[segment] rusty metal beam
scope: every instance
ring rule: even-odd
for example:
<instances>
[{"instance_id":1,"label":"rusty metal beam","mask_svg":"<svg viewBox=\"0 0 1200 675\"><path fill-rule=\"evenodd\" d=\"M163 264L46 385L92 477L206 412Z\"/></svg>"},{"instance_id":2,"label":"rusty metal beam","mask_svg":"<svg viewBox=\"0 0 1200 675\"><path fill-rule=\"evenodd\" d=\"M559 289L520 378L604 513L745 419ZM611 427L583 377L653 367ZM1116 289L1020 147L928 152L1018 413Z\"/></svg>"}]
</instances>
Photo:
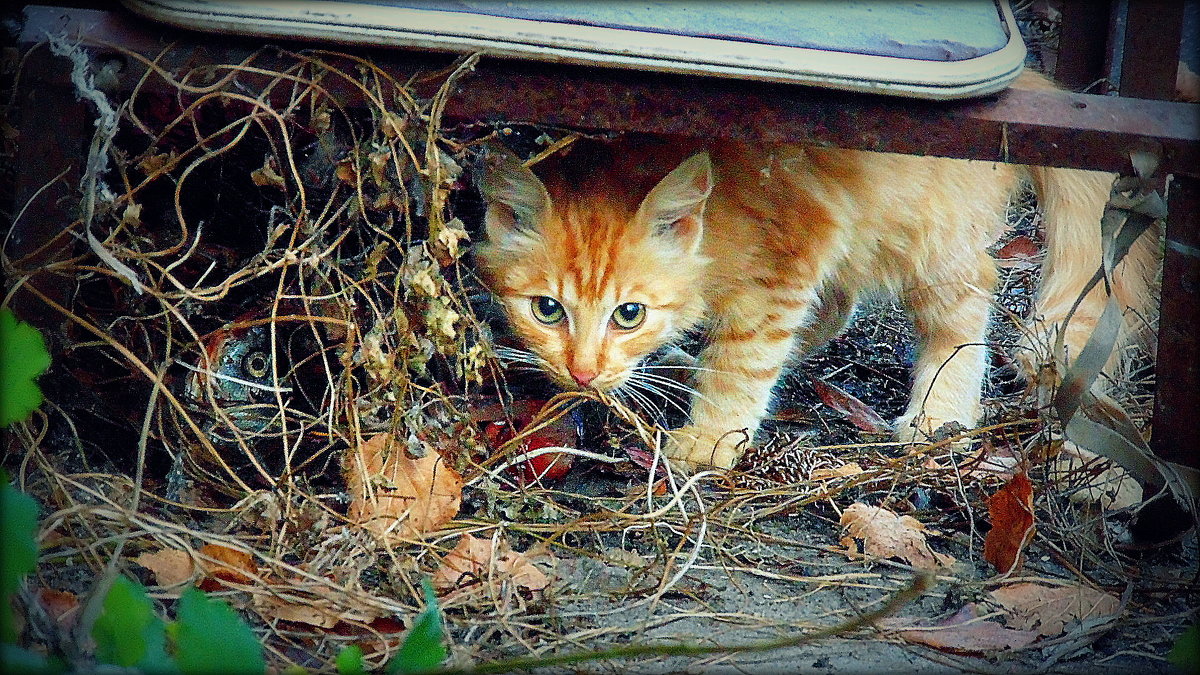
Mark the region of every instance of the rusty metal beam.
<instances>
[{"instance_id":1,"label":"rusty metal beam","mask_svg":"<svg viewBox=\"0 0 1200 675\"><path fill-rule=\"evenodd\" d=\"M42 247L73 220L79 204L78 186L93 128L91 114L78 99L72 86L61 78L63 64L62 60L34 59L25 65L21 75L39 86L21 86L15 94L13 123L18 135L16 147L14 201L9 211L16 219L5 242L5 254L14 259L34 255L27 262L26 267L40 267L72 255L73 240L67 240L60 246ZM44 303L19 290L12 298L11 307L23 318L45 327ZM35 285L46 296L61 301L65 295L60 280L52 275L39 275L25 282Z\"/></svg>"},{"instance_id":2,"label":"rusty metal beam","mask_svg":"<svg viewBox=\"0 0 1200 675\"><path fill-rule=\"evenodd\" d=\"M1125 19L1124 41L1120 46L1122 55L1118 90L1120 96L1145 99L1170 100L1174 95L1183 21L1184 3L1179 0L1128 0L1128 9Z\"/></svg>"},{"instance_id":3,"label":"rusty metal beam","mask_svg":"<svg viewBox=\"0 0 1200 675\"><path fill-rule=\"evenodd\" d=\"M1112 0L1062 0L1058 53L1054 75L1058 81L1072 90L1084 90L1094 83L1107 77L1108 67L1108 40Z\"/></svg>"},{"instance_id":4,"label":"rusty metal beam","mask_svg":"<svg viewBox=\"0 0 1200 675\"><path fill-rule=\"evenodd\" d=\"M1200 467L1200 447L1197 443L1196 418L1200 410L1200 286L1200 178L1176 174L1169 187L1169 213L1164 259L1159 336L1156 367L1156 391L1153 425L1152 447L1160 457L1189 466Z\"/></svg>"},{"instance_id":5,"label":"rusty metal beam","mask_svg":"<svg viewBox=\"0 0 1200 675\"><path fill-rule=\"evenodd\" d=\"M1200 156L1200 106L1143 101L1062 92L1010 90L986 100L962 102L931 102L726 80L656 76L630 72L495 62L479 66L477 76L463 82L447 107L448 113L464 117L529 120L588 128L734 138L772 142L806 141L870 150L1112 170L1125 169L1129 151L1140 146L1162 153L1166 169L1195 166Z\"/></svg>"},{"instance_id":6,"label":"rusty metal beam","mask_svg":"<svg viewBox=\"0 0 1200 675\"><path fill-rule=\"evenodd\" d=\"M805 87L486 58L461 82L445 111L454 120L523 121L595 129L650 132L777 142L808 142L872 150L1111 170L1127 168L1129 150L1142 147L1160 153L1164 172L1200 165L1200 106L1049 91L1010 90L986 99L956 102L932 102L837 92ZM124 13L35 7L26 9L28 19L20 41L27 47L49 33L78 36L91 44L110 43L156 58L166 45L163 28ZM237 63L263 45L262 41L166 29L175 46L163 54L159 63L170 70L214 62ZM442 69L452 61L450 56L407 51L353 49L403 80L412 74ZM125 71L126 85L141 75L137 66ZM271 65L268 56L259 65Z\"/></svg>"}]
</instances>

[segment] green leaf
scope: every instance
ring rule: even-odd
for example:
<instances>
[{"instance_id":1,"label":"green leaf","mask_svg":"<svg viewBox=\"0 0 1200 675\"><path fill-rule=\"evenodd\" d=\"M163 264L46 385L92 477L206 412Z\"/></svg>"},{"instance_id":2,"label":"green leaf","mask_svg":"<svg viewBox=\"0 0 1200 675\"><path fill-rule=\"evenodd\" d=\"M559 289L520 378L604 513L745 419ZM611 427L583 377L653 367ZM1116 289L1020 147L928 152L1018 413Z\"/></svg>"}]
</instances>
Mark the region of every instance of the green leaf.
<instances>
[{"instance_id":1,"label":"green leaf","mask_svg":"<svg viewBox=\"0 0 1200 675\"><path fill-rule=\"evenodd\" d=\"M9 308L0 308L0 391L4 391L0 403L0 428L7 427L14 422L23 420L41 405L43 399L41 391L34 379L50 366L50 358L42 334L35 328L26 323L18 321Z\"/></svg>"},{"instance_id":2,"label":"green leaf","mask_svg":"<svg viewBox=\"0 0 1200 675\"><path fill-rule=\"evenodd\" d=\"M19 491L9 484L7 473L0 469L0 603L0 642L13 642L16 638L11 610L10 597L15 592L24 576L35 569L37 556L36 538L39 505L33 498Z\"/></svg>"},{"instance_id":3,"label":"green leaf","mask_svg":"<svg viewBox=\"0 0 1200 675\"><path fill-rule=\"evenodd\" d=\"M266 667L260 642L253 632L228 604L218 599L210 598L196 588L189 588L181 596L177 610L176 649L176 660L181 671L186 674L229 673L263 673Z\"/></svg>"},{"instance_id":4,"label":"green leaf","mask_svg":"<svg viewBox=\"0 0 1200 675\"><path fill-rule=\"evenodd\" d=\"M339 675L365 675L365 670L363 662L363 653L361 648L357 645L351 645L342 649L338 654L336 658L336 667Z\"/></svg>"},{"instance_id":5,"label":"green leaf","mask_svg":"<svg viewBox=\"0 0 1200 675\"><path fill-rule=\"evenodd\" d=\"M164 624L154 611L154 606L140 583L121 576L114 580L103 602L103 612L97 619L92 628L92 636L96 643L96 657L99 662L125 667L136 668L153 673L176 672L165 650L166 642Z\"/></svg>"},{"instance_id":6,"label":"green leaf","mask_svg":"<svg viewBox=\"0 0 1200 675\"><path fill-rule=\"evenodd\" d=\"M1053 403L1061 420L1065 423L1072 419L1111 355L1119 335L1122 323L1121 308L1115 297L1110 296L1104 310L1087 342L1074 361L1064 374L1061 385L1055 395Z\"/></svg>"},{"instance_id":7,"label":"green leaf","mask_svg":"<svg viewBox=\"0 0 1200 675\"><path fill-rule=\"evenodd\" d=\"M11 644L0 644L0 666L8 673L21 673L25 675L54 675L65 672L67 670L60 660L55 657L48 659L44 656L16 646Z\"/></svg>"},{"instance_id":8,"label":"green leaf","mask_svg":"<svg viewBox=\"0 0 1200 675\"><path fill-rule=\"evenodd\" d=\"M1160 160L1156 154L1147 150L1132 150L1130 153L1130 160L1136 174L1140 179L1145 180L1149 179L1156 171Z\"/></svg>"},{"instance_id":9,"label":"green leaf","mask_svg":"<svg viewBox=\"0 0 1200 675\"><path fill-rule=\"evenodd\" d=\"M1182 633L1167 657L1168 661L1185 673L1190 672L1194 673L1200 665L1200 625L1194 624Z\"/></svg>"},{"instance_id":10,"label":"green leaf","mask_svg":"<svg viewBox=\"0 0 1200 675\"><path fill-rule=\"evenodd\" d=\"M447 652L443 643L443 634L441 617L436 598L431 582L427 578L422 581L426 600L426 607L418 616L409 631L398 653L388 665L386 671L390 674L407 674L431 671L436 669L447 659Z\"/></svg>"},{"instance_id":11,"label":"green leaf","mask_svg":"<svg viewBox=\"0 0 1200 675\"><path fill-rule=\"evenodd\" d=\"M9 484L7 474L0 468L0 542L4 542L0 549L0 592L7 596L16 590L21 579L35 569L37 554L36 536L38 515L40 508L36 500Z\"/></svg>"}]
</instances>

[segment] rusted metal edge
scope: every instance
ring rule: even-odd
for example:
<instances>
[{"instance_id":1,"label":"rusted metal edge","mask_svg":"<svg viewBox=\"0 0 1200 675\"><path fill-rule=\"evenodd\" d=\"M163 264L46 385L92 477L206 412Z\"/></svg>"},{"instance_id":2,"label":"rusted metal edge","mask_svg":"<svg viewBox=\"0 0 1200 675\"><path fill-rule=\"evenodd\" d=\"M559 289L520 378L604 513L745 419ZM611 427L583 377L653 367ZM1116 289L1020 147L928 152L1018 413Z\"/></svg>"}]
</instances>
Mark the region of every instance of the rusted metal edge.
<instances>
[{"instance_id":1,"label":"rusted metal edge","mask_svg":"<svg viewBox=\"0 0 1200 675\"><path fill-rule=\"evenodd\" d=\"M1121 55L1119 90L1121 96L1166 100L1174 96L1183 22L1184 3L1178 0L1128 0Z\"/></svg>"},{"instance_id":2,"label":"rusted metal edge","mask_svg":"<svg viewBox=\"0 0 1200 675\"><path fill-rule=\"evenodd\" d=\"M1159 457L1200 469L1200 453L1196 441L1196 416L1200 409L1200 322L1200 193L1200 177L1176 175L1169 190L1169 216L1165 243L1158 346L1155 372L1156 392L1151 445Z\"/></svg>"},{"instance_id":3,"label":"rusted metal edge","mask_svg":"<svg viewBox=\"0 0 1200 675\"><path fill-rule=\"evenodd\" d=\"M1126 169L1130 149L1148 149L1160 154L1164 171L1195 171L1200 164L1200 109L1198 105L1047 91L1010 90L989 98L958 102L934 102L831 91L807 87L484 58L469 77L464 77L445 108L448 118L467 121L527 122L618 131L632 131L777 142L809 142L861 149L1108 170ZM170 43L174 45L159 61L171 70L206 63L237 62L264 45L263 41L235 36L216 36L158 26L124 12L29 6L20 42L27 49L51 34L79 37L86 44L115 44L153 59ZM453 56L401 50L368 50L346 47L348 51L371 56L375 63L403 80L412 74L442 69L452 61ZM130 81L142 73L126 72Z\"/></svg>"},{"instance_id":4,"label":"rusted metal edge","mask_svg":"<svg viewBox=\"0 0 1200 675\"><path fill-rule=\"evenodd\" d=\"M1108 48L1108 38L1113 0L1061 0L1060 32L1054 72L1060 83L1072 89L1083 90L1107 76Z\"/></svg>"}]
</instances>

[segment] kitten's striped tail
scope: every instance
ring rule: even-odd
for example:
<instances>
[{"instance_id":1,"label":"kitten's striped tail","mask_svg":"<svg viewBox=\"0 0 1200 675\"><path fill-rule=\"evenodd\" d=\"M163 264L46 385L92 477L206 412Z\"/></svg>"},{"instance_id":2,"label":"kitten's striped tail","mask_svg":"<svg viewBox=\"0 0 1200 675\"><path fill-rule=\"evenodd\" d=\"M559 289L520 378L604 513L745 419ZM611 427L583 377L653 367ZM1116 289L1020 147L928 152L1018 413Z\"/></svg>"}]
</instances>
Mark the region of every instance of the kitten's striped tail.
<instances>
[{"instance_id":1,"label":"kitten's striped tail","mask_svg":"<svg viewBox=\"0 0 1200 675\"><path fill-rule=\"evenodd\" d=\"M1025 167L1037 194L1042 209L1047 252L1042 268L1043 278L1034 318L1020 354L1020 360L1028 364L1033 358L1047 363L1048 350L1062 332L1067 364L1072 362L1092 334L1107 303L1108 294L1102 281L1080 301L1080 295L1102 264L1103 246L1100 223L1116 176L1111 173L1047 167ZM1122 331L1105 372L1114 377L1119 375L1127 345L1136 344L1152 352L1155 346L1155 330L1157 323L1161 228L1151 226L1131 247L1115 270L1112 291L1124 312ZM1040 90L1059 89L1050 79L1036 72L1024 71L1013 85L1018 88ZM1071 310L1078 299L1079 305L1071 315Z\"/></svg>"},{"instance_id":2,"label":"kitten's striped tail","mask_svg":"<svg viewBox=\"0 0 1200 675\"><path fill-rule=\"evenodd\" d=\"M1042 267L1043 278L1034 316L1024 347L1044 362L1061 331L1068 365L1076 358L1097 326L1109 297L1104 282L1098 283L1081 301L1080 294L1101 267L1104 243L1101 236L1101 222L1115 177L1109 173L1058 168L1029 167L1028 172L1042 208L1047 254ZM1152 226L1140 236L1114 270L1112 291L1122 310L1124 321L1116 349L1105 370L1112 377L1119 377L1126 345L1134 343L1153 351L1157 311L1160 228Z\"/></svg>"}]
</instances>

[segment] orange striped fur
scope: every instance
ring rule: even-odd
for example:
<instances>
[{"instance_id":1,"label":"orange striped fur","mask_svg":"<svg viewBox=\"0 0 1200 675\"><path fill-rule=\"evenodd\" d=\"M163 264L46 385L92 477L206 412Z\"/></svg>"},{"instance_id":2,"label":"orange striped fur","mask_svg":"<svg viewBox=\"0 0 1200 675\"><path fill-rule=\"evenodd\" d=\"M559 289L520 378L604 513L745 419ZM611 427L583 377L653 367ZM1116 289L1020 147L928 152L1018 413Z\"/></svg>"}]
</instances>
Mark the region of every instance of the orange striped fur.
<instances>
[{"instance_id":1,"label":"orange striped fur","mask_svg":"<svg viewBox=\"0 0 1200 675\"><path fill-rule=\"evenodd\" d=\"M487 204L487 241L479 246L481 268L490 287L503 302L515 330L551 376L567 387L622 388L644 356L705 321L709 341L700 358L689 426L672 433L668 456L694 464L731 468L767 412L772 390L800 335L801 351L837 335L860 295L881 290L897 294L911 310L920 344L909 407L896 426L900 439L917 439L952 420L971 428L979 421L981 381L985 375L985 334L997 270L986 249L1004 231L1006 205L1023 180L1031 180L1048 202L1048 282L1039 303L1039 327L1058 327L1084 283L1100 265L1099 221L1113 177L1108 174L803 146L765 146L728 142L705 144L677 139L639 138L607 143L577 141L569 152L540 163L536 175L505 151L490 151L481 183ZM1099 288L1077 311L1066 339L1068 353L1077 354L1104 305ZM1154 256L1144 257L1142 268L1124 275L1127 306L1147 299ZM615 324L614 312L627 302L645 305L644 321L628 330ZM553 325L537 318L531 303L543 296L562 304L563 320Z\"/></svg>"}]
</instances>

